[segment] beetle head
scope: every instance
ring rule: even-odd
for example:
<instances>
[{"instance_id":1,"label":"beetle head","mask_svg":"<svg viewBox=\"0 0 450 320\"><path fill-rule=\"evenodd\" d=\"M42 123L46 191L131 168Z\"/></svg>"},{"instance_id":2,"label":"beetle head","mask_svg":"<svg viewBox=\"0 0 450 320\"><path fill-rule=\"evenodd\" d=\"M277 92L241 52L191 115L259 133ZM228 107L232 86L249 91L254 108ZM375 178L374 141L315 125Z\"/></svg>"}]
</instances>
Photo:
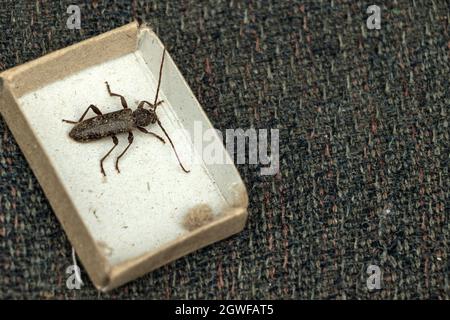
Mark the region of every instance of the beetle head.
<instances>
[{"instance_id":1,"label":"beetle head","mask_svg":"<svg viewBox=\"0 0 450 320\"><path fill-rule=\"evenodd\" d=\"M134 122L136 126L143 127L147 126L152 123L155 123L157 120L157 116L154 110L147 110L143 108L137 108L137 109L133 111L133 116Z\"/></svg>"}]
</instances>

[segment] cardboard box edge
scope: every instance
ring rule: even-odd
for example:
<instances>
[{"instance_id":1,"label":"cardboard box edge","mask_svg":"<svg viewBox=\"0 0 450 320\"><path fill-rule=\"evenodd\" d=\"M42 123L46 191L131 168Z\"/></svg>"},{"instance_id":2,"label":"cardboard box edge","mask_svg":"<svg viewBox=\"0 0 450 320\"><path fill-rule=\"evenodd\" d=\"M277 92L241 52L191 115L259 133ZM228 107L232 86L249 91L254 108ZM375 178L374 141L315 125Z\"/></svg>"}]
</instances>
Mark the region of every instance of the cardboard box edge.
<instances>
[{"instance_id":1,"label":"cardboard box edge","mask_svg":"<svg viewBox=\"0 0 450 320\"><path fill-rule=\"evenodd\" d=\"M108 285L110 280L109 275L111 267L103 254L101 249L92 237L63 186L47 155L39 142L25 116L17 104L17 100L26 93L21 86L16 84L16 81L23 81L22 77L27 77L27 73L40 68L44 68L50 63L62 64L60 58L67 53L73 54L83 50L100 39L109 39L122 32L126 38L130 31L137 35L138 26L135 21L123 26L55 51L33 60L6 70L0 73L0 111L29 165L35 175L49 202L55 215L63 228L71 244L75 249L93 284L98 288ZM46 81L37 81L32 87L33 91L47 84L57 81L65 76L82 70L96 64L84 61L69 72L63 68L61 74L57 74L53 79L46 79ZM105 61L116 58L123 54L129 53L130 46L125 46L119 54L106 57ZM133 46L134 50L137 44L137 40L135 36Z\"/></svg>"},{"instance_id":2,"label":"cardboard box edge","mask_svg":"<svg viewBox=\"0 0 450 320\"><path fill-rule=\"evenodd\" d=\"M142 276L180 258L212 244L230 237L242 231L246 224L248 216L247 208L239 207L241 208L234 208L220 216L214 221L193 231L186 233L162 247L138 257L124 262L112 268L109 277L111 281L108 285L98 288L104 292L108 292Z\"/></svg>"}]
</instances>

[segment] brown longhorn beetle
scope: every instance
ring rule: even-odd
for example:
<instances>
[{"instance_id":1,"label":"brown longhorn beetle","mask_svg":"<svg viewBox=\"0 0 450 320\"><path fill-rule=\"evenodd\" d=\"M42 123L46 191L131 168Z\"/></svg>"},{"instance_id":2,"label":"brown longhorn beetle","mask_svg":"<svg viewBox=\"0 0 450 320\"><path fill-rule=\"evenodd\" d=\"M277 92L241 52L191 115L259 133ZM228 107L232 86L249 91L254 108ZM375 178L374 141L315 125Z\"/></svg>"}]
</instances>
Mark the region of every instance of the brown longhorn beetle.
<instances>
[{"instance_id":1,"label":"brown longhorn beetle","mask_svg":"<svg viewBox=\"0 0 450 320\"><path fill-rule=\"evenodd\" d=\"M137 109L133 111L129 108L125 99L122 95L111 92L108 82L105 82L109 95L120 97L123 109L118 111L103 114L96 106L91 104L86 110L78 121L62 120L75 125L68 135L77 142L88 142L108 137L112 138L114 145L100 161L101 173L106 176L103 166L103 162L110 154L118 144L117 134L128 132L128 141L129 143L122 153L117 157L115 165L116 170L120 173L118 164L120 159L125 153L133 142L134 137L132 130L137 129L144 133L152 135L160 140L161 142L165 143L164 139L155 133L149 131L144 127L154 123L158 124L168 139L174 151L182 170L187 173L191 171L185 169L180 160L173 143L157 116L156 109L163 101L158 101L158 97L160 86L165 53L164 48L160 67L158 83L154 104L144 100L139 103ZM98 116L83 120L90 108ZM146 103L149 107L149 110L143 108Z\"/></svg>"}]
</instances>

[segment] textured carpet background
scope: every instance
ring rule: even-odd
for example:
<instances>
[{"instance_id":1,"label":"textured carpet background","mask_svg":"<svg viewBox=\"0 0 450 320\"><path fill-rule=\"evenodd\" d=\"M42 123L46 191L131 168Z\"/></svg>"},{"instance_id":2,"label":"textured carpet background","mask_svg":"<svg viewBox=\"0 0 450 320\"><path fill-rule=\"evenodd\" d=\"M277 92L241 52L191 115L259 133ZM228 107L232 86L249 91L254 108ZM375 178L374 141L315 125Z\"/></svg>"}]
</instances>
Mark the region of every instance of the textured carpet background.
<instances>
[{"instance_id":1,"label":"textured carpet background","mask_svg":"<svg viewBox=\"0 0 450 320\"><path fill-rule=\"evenodd\" d=\"M355 4L351 1L201 1L72 1L0 0L0 71L127 23L139 16L151 23L165 44L216 128L280 128L280 175L260 177L258 165L238 166L250 193L250 217L246 229L238 235L185 257L108 294L99 294L89 282L83 269L84 285L81 290L67 290L65 269L71 262L71 247L51 208L4 121L0 122L0 298L359 298L450 299L449 274L449 140L450 10L448 1L374 1ZM373 263L382 269L382 289L371 294L366 287L366 269ZM366 8L375 2L382 8L381 30L368 30ZM67 6L76 3L81 7L81 30L66 30Z\"/></svg>"}]
</instances>

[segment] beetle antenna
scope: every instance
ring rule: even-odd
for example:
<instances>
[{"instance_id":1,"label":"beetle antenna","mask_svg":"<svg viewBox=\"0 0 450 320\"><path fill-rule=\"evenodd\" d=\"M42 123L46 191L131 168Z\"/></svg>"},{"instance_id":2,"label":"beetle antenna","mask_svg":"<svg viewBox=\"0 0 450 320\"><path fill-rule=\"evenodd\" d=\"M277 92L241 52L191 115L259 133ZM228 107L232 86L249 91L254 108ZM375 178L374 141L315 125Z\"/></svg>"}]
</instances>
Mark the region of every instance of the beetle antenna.
<instances>
[{"instance_id":1,"label":"beetle antenna","mask_svg":"<svg viewBox=\"0 0 450 320\"><path fill-rule=\"evenodd\" d=\"M174 145L171 139L166 131L162 125L159 119L157 119L157 122L160 127L168 139L174 151L180 166L185 173L189 173L190 171L191 170L186 170L182 164L176 150Z\"/></svg>"},{"instance_id":2,"label":"beetle antenna","mask_svg":"<svg viewBox=\"0 0 450 320\"><path fill-rule=\"evenodd\" d=\"M191 171L185 169L181 162L177 152L173 143L167 132L158 118L156 118L156 120L158 124L168 139L174 151L180 166L185 173L189 173ZM158 83L157 88L154 105L154 111L156 111L157 104L158 100L158 96L161 82L162 74L162 72L164 61L166 49L164 47L163 51L161 63L159 73Z\"/></svg>"},{"instance_id":3,"label":"beetle antenna","mask_svg":"<svg viewBox=\"0 0 450 320\"><path fill-rule=\"evenodd\" d=\"M164 47L163 51L162 58L160 66L158 82L156 94L154 103L155 109L156 110L158 100L158 96L161 82L162 75L162 71L164 62L165 54L166 49Z\"/></svg>"}]
</instances>

